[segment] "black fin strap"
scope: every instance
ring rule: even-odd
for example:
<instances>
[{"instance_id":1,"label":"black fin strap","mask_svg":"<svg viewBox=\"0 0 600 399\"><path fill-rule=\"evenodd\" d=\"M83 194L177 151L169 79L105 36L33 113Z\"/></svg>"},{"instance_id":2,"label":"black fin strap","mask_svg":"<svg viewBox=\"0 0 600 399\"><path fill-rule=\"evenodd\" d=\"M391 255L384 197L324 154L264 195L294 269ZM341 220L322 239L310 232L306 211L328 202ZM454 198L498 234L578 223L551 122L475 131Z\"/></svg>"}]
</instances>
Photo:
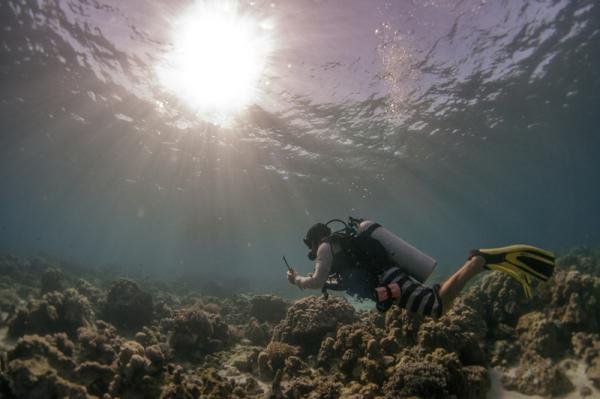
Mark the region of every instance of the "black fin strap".
<instances>
[{"instance_id":1,"label":"black fin strap","mask_svg":"<svg viewBox=\"0 0 600 399\"><path fill-rule=\"evenodd\" d=\"M480 256L485 259L486 264L485 266L487 270L487 265L490 264L497 264L503 262L505 259L505 254L487 254L482 252L478 250L471 250L469 253L468 260L472 260L471 259L476 256Z\"/></svg>"}]
</instances>

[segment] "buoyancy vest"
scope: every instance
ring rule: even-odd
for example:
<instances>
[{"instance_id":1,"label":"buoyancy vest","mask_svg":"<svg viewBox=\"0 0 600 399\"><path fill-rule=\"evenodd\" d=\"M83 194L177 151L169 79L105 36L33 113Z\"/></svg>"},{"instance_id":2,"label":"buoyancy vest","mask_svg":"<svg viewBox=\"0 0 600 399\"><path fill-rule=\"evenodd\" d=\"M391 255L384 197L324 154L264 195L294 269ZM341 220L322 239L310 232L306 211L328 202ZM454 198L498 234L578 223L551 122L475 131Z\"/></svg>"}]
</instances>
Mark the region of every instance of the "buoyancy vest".
<instances>
[{"instance_id":1,"label":"buoyancy vest","mask_svg":"<svg viewBox=\"0 0 600 399\"><path fill-rule=\"evenodd\" d=\"M322 240L330 245L332 251L333 259L328 281L335 281L337 284L331 284L325 288L336 290L344 290L349 294L361 299L373 299L375 290L379 283L380 276L391 266L391 260L383 245L370 236L370 230L354 236L342 233L335 233Z\"/></svg>"}]
</instances>

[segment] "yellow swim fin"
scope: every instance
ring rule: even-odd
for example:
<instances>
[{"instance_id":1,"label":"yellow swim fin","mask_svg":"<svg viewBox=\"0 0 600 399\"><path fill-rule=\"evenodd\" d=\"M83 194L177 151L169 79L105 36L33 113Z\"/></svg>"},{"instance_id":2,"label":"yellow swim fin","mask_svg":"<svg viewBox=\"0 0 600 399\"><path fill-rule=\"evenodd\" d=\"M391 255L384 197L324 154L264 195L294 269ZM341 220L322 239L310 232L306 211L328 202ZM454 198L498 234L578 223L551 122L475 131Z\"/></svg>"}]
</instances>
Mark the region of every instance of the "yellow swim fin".
<instances>
[{"instance_id":1,"label":"yellow swim fin","mask_svg":"<svg viewBox=\"0 0 600 399\"><path fill-rule=\"evenodd\" d=\"M542 281L546 281L553 275L555 266L555 257L551 252L529 245L519 244L504 247L487 249L482 249L471 251L470 258L474 256L481 256L485 259L486 263L485 267L490 270L497 270L505 273L517 280L522 285L528 299L532 297L531 282L531 277Z\"/></svg>"}]
</instances>

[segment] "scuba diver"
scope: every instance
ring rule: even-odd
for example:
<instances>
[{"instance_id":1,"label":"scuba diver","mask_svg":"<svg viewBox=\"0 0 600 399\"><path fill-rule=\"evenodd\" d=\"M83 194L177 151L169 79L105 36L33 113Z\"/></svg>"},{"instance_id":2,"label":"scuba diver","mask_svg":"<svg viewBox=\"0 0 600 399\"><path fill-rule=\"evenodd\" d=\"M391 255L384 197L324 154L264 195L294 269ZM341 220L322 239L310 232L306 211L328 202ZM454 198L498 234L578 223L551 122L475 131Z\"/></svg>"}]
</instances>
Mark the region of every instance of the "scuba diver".
<instances>
[{"instance_id":1,"label":"scuba diver","mask_svg":"<svg viewBox=\"0 0 600 399\"><path fill-rule=\"evenodd\" d=\"M315 261L314 272L302 277L289 264L287 275L289 282L301 288L320 289L326 297L328 290L344 291L360 300L373 300L378 310L384 313L394 304L420 315L438 318L451 308L453 302L468 282L476 275L486 270L499 270L520 282L528 299L532 297L531 280L547 281L553 274L556 259L552 253L529 245L513 245L499 248L474 250L470 252L467 262L442 284L428 287L423 284L438 264L435 260L417 249L377 223L350 217L348 224L336 218L326 223L315 223L307 232L304 242L309 249L308 259ZM342 223L344 227L333 233L329 225L333 223Z\"/></svg>"}]
</instances>

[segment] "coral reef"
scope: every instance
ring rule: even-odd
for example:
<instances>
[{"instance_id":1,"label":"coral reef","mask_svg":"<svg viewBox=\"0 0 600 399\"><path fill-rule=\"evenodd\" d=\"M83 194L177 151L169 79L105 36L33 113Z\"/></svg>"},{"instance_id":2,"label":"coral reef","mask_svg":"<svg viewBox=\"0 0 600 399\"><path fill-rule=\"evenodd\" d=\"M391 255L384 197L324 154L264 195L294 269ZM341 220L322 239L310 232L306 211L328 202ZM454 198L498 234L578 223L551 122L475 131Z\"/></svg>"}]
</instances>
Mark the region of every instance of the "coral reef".
<instances>
[{"instance_id":1,"label":"coral reef","mask_svg":"<svg viewBox=\"0 0 600 399\"><path fill-rule=\"evenodd\" d=\"M172 320L168 324L167 331L169 331L169 344L176 355L186 358L191 358L200 359L206 354L224 348L230 338L228 325L222 321L219 315L209 313L198 307L192 307L183 309L177 312Z\"/></svg>"},{"instance_id":2,"label":"coral reef","mask_svg":"<svg viewBox=\"0 0 600 399\"><path fill-rule=\"evenodd\" d=\"M85 387L72 381L74 377L75 364L72 359L51 343L51 339L35 335L28 335L19 339L16 345L7 355L8 362L6 374L12 394L18 398L47 398L52 397L89 398Z\"/></svg>"},{"instance_id":3,"label":"coral reef","mask_svg":"<svg viewBox=\"0 0 600 399\"><path fill-rule=\"evenodd\" d=\"M540 312L535 311L524 315L519 318L516 327L516 331L519 336L519 341L521 345L525 350L536 353L543 357L552 357L557 358L562 356L564 351L568 349L569 340L565 330L561 329L559 323L553 320L547 318Z\"/></svg>"},{"instance_id":4,"label":"coral reef","mask_svg":"<svg viewBox=\"0 0 600 399\"><path fill-rule=\"evenodd\" d=\"M321 341L326 335L335 333L338 326L356 321L358 317L353 307L345 299L338 297L331 297L327 299L320 296L311 296L302 299L293 304L288 310L285 318L274 328L272 340L283 342L302 347L305 353L314 354L318 352Z\"/></svg>"},{"instance_id":5,"label":"coral reef","mask_svg":"<svg viewBox=\"0 0 600 399\"><path fill-rule=\"evenodd\" d=\"M557 262L561 269L566 270L573 270L594 276L600 276L600 248L595 248L579 247L571 250L566 254L558 259Z\"/></svg>"},{"instance_id":6,"label":"coral reef","mask_svg":"<svg viewBox=\"0 0 600 399\"><path fill-rule=\"evenodd\" d=\"M548 313L550 317L564 325L567 329L577 331L597 332L600 331L600 278L584 274L578 271L573 270L569 271L560 271L553 278L552 290L548 293L549 305Z\"/></svg>"},{"instance_id":7,"label":"coral reef","mask_svg":"<svg viewBox=\"0 0 600 399\"><path fill-rule=\"evenodd\" d=\"M456 353L450 353L440 348L431 353L424 356L416 351L409 351L393 368L393 373L384 386L385 397L389 398L413 396L437 398L455 397L466 398L482 398L490 386L490 380L484 366L463 366Z\"/></svg>"},{"instance_id":8,"label":"coral reef","mask_svg":"<svg viewBox=\"0 0 600 399\"><path fill-rule=\"evenodd\" d=\"M14 316L17 308L21 301L20 297L14 289L10 288L4 288L0 290L0 326L4 325L8 320Z\"/></svg>"},{"instance_id":9,"label":"coral reef","mask_svg":"<svg viewBox=\"0 0 600 399\"><path fill-rule=\"evenodd\" d=\"M534 300L526 300L520 286L502 273L487 273L462 294L448 313L436 320L416 316L394 306L383 315L375 311L358 311L343 297L308 296L291 304L274 295L246 295L208 296L192 290L181 292L169 284L144 281L145 292L131 279L110 280L69 271L42 258L27 260L8 256L0 257L0 299L0 326L4 323L9 339L0 343L0 398L46 398L53 397L118 399L157 398L361 398L370 399L414 397L475 399L485 397L491 386L490 369L494 368L504 389L517 391L522 394L552 397L569 394L590 397L600 396L600 289L599 254L592 251L575 251L559 261L562 266L548 283L537 286ZM576 371L580 380L570 380Z\"/></svg>"},{"instance_id":10,"label":"coral reef","mask_svg":"<svg viewBox=\"0 0 600 399\"><path fill-rule=\"evenodd\" d=\"M269 340L271 335L269 326L265 323L261 323L253 317L249 321L246 327L244 332L244 336L251 342L256 345L266 345Z\"/></svg>"},{"instance_id":11,"label":"coral reef","mask_svg":"<svg viewBox=\"0 0 600 399\"><path fill-rule=\"evenodd\" d=\"M272 295L256 295L251 298L250 303L250 307L249 314L260 321L266 321L276 323L285 317L287 309L289 305L286 301L279 297Z\"/></svg>"},{"instance_id":12,"label":"coral reef","mask_svg":"<svg viewBox=\"0 0 600 399\"><path fill-rule=\"evenodd\" d=\"M160 347L155 345L144 348L142 345L134 341L125 341L121 347L117 358L116 367L116 375L110 383L108 388L108 392L115 397L132 398L136 397L147 398L158 397L162 390L165 361L165 357Z\"/></svg>"},{"instance_id":13,"label":"coral reef","mask_svg":"<svg viewBox=\"0 0 600 399\"><path fill-rule=\"evenodd\" d=\"M81 360L95 362L105 365L110 365L115 361L117 352L121 344L121 339L117 334L115 328L111 325L102 321L97 321L95 328L80 328L78 331L78 341L80 345L79 355Z\"/></svg>"},{"instance_id":14,"label":"coral reef","mask_svg":"<svg viewBox=\"0 0 600 399\"><path fill-rule=\"evenodd\" d=\"M260 352L257 357L257 364L259 372L262 376L273 376L278 371L284 368L290 357L297 357L300 352L300 348L282 342L274 341L268 344L264 351ZM296 363L296 366L300 366L300 363ZM295 367L292 363L291 368Z\"/></svg>"},{"instance_id":15,"label":"coral reef","mask_svg":"<svg viewBox=\"0 0 600 399\"><path fill-rule=\"evenodd\" d=\"M509 389L516 390L524 394L532 395L551 396L558 396L566 394L573 391L574 387L564 371L558 365L554 364L548 359L533 355L523 359L515 371L514 376L505 375L502 381L504 386Z\"/></svg>"},{"instance_id":16,"label":"coral reef","mask_svg":"<svg viewBox=\"0 0 600 399\"><path fill-rule=\"evenodd\" d=\"M92 322L93 318L93 312L88 300L77 292L77 290L71 288L61 292L54 291L46 294L39 300L35 299L28 302L26 307L18 309L15 315L9 322L9 328L8 332L10 336L16 338L26 334L45 334L55 332L66 332L73 335L79 327L89 326Z\"/></svg>"},{"instance_id":17,"label":"coral reef","mask_svg":"<svg viewBox=\"0 0 600 399\"><path fill-rule=\"evenodd\" d=\"M480 314L468 306L462 304L458 304L445 315L438 320L428 320L422 324L418 333L417 344L426 349L432 350L436 348L443 348L457 353L464 364L471 365L480 365L485 364L485 356L483 344L487 331L487 326L482 319Z\"/></svg>"},{"instance_id":18,"label":"coral reef","mask_svg":"<svg viewBox=\"0 0 600 399\"><path fill-rule=\"evenodd\" d=\"M151 295L141 290L138 285L134 281L127 279L119 279L113 283L108 293L102 313L102 317L107 321L119 328L132 331L138 329L151 322L153 315L153 301Z\"/></svg>"},{"instance_id":19,"label":"coral reef","mask_svg":"<svg viewBox=\"0 0 600 399\"><path fill-rule=\"evenodd\" d=\"M61 291L64 286L64 276L63 272L59 269L51 267L44 271L41 277L40 285L40 289L42 294L54 291Z\"/></svg>"}]
</instances>

